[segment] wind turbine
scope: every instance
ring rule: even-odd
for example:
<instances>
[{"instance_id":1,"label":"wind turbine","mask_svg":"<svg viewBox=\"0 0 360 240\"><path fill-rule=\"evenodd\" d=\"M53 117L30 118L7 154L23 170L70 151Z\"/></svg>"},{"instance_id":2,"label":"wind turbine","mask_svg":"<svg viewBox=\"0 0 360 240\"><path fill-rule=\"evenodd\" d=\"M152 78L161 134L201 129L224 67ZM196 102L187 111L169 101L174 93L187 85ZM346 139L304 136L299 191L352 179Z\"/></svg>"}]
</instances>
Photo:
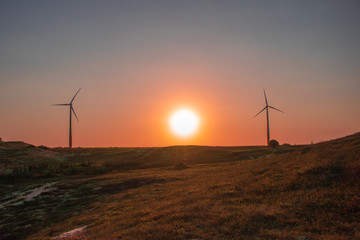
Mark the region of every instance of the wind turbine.
<instances>
[{"instance_id":1,"label":"wind turbine","mask_svg":"<svg viewBox=\"0 0 360 240\"><path fill-rule=\"evenodd\" d=\"M272 109L282 112L283 114L284 112L276 108L269 105L268 104L267 98L266 95L265 88L264 90L264 94L266 106L258 113L254 116L254 118L266 109L267 121L267 145L269 145L270 139L269 121L269 108L273 108Z\"/></svg>"},{"instance_id":2,"label":"wind turbine","mask_svg":"<svg viewBox=\"0 0 360 240\"><path fill-rule=\"evenodd\" d=\"M81 89L81 87L76 93L72 99L71 99L70 103L64 104L53 104L53 106L69 106L70 115L69 126L69 148L72 148L72 113L73 113L77 120L78 121L79 121L77 116L72 105L73 102L78 93Z\"/></svg>"}]
</instances>

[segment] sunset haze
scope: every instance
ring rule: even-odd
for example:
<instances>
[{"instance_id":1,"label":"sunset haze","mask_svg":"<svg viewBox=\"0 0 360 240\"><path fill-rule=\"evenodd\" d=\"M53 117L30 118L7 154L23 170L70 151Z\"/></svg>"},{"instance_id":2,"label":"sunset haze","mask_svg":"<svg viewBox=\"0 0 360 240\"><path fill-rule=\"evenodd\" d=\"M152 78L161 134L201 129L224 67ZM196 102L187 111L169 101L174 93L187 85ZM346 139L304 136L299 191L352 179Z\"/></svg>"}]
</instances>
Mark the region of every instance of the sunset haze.
<instances>
[{"instance_id":1,"label":"sunset haze","mask_svg":"<svg viewBox=\"0 0 360 240\"><path fill-rule=\"evenodd\" d=\"M270 136L281 143L300 144L323 141L359 132L360 113L359 109L360 97L360 1L149 1L15 1L0 2L0 113L0 137L6 141L24 141L35 145L58 146L68 146L69 108L52 106L52 104L69 102L78 89L82 88L72 104L80 121L73 120L73 147L141 147L183 145L204 145L219 146L266 145L266 113L253 118L265 105L263 91L265 87L269 105L281 109L285 114L270 110ZM167 122L174 112L184 108L193 110L200 119L199 128L190 138L181 138L172 133Z\"/></svg>"}]
</instances>

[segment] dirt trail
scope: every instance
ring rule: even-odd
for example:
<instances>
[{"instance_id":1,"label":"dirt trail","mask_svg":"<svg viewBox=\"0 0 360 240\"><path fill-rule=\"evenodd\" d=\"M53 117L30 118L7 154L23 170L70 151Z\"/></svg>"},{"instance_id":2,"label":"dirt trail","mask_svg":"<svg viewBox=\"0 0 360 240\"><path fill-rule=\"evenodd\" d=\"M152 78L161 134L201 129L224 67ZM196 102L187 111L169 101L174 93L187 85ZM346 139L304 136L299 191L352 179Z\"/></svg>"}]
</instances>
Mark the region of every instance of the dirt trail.
<instances>
[{"instance_id":1,"label":"dirt trail","mask_svg":"<svg viewBox=\"0 0 360 240\"><path fill-rule=\"evenodd\" d=\"M74 236L83 232L87 226L83 226L85 227L80 227L67 232L65 232L56 237L52 238L53 239L60 239L67 238L73 236Z\"/></svg>"},{"instance_id":2,"label":"dirt trail","mask_svg":"<svg viewBox=\"0 0 360 240\"><path fill-rule=\"evenodd\" d=\"M26 201L30 201L43 193L48 192L50 192L56 189L55 187L50 187L57 183L58 182L53 182L51 183L47 183L39 187L32 189L33 190L18 191L12 194L12 196L6 197L5 198L0 200L0 209L6 207L10 205L20 205L24 203Z\"/></svg>"}]
</instances>

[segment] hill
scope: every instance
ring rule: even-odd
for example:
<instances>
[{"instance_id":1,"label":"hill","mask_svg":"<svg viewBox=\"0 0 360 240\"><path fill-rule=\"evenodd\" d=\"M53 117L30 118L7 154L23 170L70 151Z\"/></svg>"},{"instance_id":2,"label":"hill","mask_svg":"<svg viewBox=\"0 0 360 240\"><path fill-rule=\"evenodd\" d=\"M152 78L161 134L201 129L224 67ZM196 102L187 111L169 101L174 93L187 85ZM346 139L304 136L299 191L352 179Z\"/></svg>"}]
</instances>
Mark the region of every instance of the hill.
<instances>
[{"instance_id":1,"label":"hill","mask_svg":"<svg viewBox=\"0 0 360 240\"><path fill-rule=\"evenodd\" d=\"M14 150L1 146L0 156L6 156L6 162L1 158L2 173L0 183L1 194L0 207L3 216L0 220L0 239L49 239L55 237L63 239L360 239L360 133L342 138L308 146L285 146L275 149L264 147L224 147L178 146L163 148L109 148L49 149L34 147L27 151L27 147ZM17 152L26 152L27 158Z\"/></svg>"}]
</instances>

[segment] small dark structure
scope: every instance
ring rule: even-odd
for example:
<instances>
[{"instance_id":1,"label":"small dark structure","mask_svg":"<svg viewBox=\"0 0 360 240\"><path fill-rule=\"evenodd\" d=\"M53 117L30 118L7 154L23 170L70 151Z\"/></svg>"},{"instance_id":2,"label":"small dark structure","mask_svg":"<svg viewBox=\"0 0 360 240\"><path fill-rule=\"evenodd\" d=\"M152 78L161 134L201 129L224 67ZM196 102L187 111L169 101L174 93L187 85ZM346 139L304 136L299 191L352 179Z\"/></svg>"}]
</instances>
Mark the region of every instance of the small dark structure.
<instances>
[{"instance_id":1,"label":"small dark structure","mask_svg":"<svg viewBox=\"0 0 360 240\"><path fill-rule=\"evenodd\" d=\"M269 146L273 148L279 147L279 142L277 140L273 139L269 142Z\"/></svg>"}]
</instances>

